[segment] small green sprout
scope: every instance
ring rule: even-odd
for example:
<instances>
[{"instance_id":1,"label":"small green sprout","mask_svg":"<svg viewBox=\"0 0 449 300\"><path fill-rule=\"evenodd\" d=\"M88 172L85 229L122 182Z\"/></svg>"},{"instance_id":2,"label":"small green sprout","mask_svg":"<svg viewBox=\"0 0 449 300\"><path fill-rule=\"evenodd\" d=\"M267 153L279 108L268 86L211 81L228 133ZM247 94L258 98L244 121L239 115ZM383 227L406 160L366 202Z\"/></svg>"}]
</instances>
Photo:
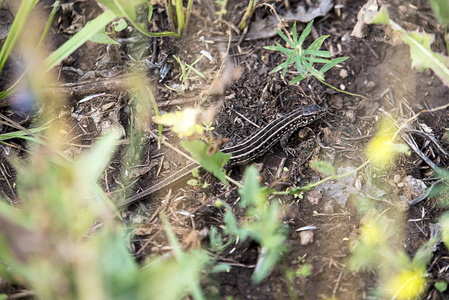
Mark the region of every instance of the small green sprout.
<instances>
[{"instance_id":1,"label":"small green sprout","mask_svg":"<svg viewBox=\"0 0 449 300\"><path fill-rule=\"evenodd\" d=\"M181 60L180 58L175 55L173 55L173 56L180 66L181 70L180 78L181 84L180 90L179 91L187 89L187 87L184 83L188 80L196 79L199 75L201 78L206 79L205 75L198 70L194 67L204 56L202 53L192 64L188 64L182 61ZM198 76L194 76L190 76L191 72L192 71L198 75Z\"/></svg>"},{"instance_id":2,"label":"small green sprout","mask_svg":"<svg viewBox=\"0 0 449 300\"><path fill-rule=\"evenodd\" d=\"M201 177L199 173L199 169L197 168L196 168L192 170L192 176L195 178L193 179L188 180L187 184L193 186L197 186L202 188L205 189L211 185L209 183L205 181L204 183L202 182Z\"/></svg>"},{"instance_id":3,"label":"small green sprout","mask_svg":"<svg viewBox=\"0 0 449 300\"><path fill-rule=\"evenodd\" d=\"M286 41L291 48L284 47L277 42L275 42L276 46L269 46L263 47L268 50L279 51L287 56L287 60L273 69L270 73L276 72L282 69L282 75L284 77L290 64L294 64L299 75L292 79L289 83L294 84L310 76L315 76L319 81L324 81L324 73L336 65L348 59L348 57L341 57L330 60L329 58L333 56L333 52L320 50L319 51L324 41L330 35L325 35L320 37L316 40L306 49L303 48L303 44L305 40L310 33L313 22L312 19L298 39L296 28L296 21L293 26L293 39L288 37L280 31L276 29L276 31L281 38ZM315 63L320 63L324 64L319 71L312 65Z\"/></svg>"}]
</instances>

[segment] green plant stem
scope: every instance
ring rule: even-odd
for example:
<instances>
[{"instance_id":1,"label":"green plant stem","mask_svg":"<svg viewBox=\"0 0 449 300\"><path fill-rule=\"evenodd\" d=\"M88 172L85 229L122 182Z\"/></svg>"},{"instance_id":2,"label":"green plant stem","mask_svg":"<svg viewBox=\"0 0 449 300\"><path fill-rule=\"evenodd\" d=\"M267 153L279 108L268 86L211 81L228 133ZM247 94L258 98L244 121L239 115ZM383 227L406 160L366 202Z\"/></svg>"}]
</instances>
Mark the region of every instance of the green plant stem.
<instances>
[{"instance_id":1,"label":"green plant stem","mask_svg":"<svg viewBox=\"0 0 449 300\"><path fill-rule=\"evenodd\" d=\"M358 94L345 91L344 91L333 86L329 84L324 81L318 79L321 83L341 93L347 94L351 96L358 97L360 97L368 101L370 101L370 99L369 99L365 96Z\"/></svg>"},{"instance_id":2,"label":"green plant stem","mask_svg":"<svg viewBox=\"0 0 449 300\"><path fill-rule=\"evenodd\" d=\"M60 0L56 0L54 4L53 3L53 8L51 12L47 21L46 26L38 43L37 47L39 48L43 42L45 38L46 37L52 23L55 15L59 6L60 2Z\"/></svg>"},{"instance_id":3,"label":"green plant stem","mask_svg":"<svg viewBox=\"0 0 449 300\"><path fill-rule=\"evenodd\" d=\"M181 33L185 26L185 22L184 9L183 5L182 0L175 0L176 11L177 17L178 34L181 35Z\"/></svg>"},{"instance_id":4,"label":"green plant stem","mask_svg":"<svg viewBox=\"0 0 449 300\"><path fill-rule=\"evenodd\" d=\"M4 65L9 55L16 43L27 22L32 11L36 4L37 4L38 0L23 0L20 5L19 9L12 24L8 35L6 39L0 52L0 74L2 70Z\"/></svg>"},{"instance_id":5,"label":"green plant stem","mask_svg":"<svg viewBox=\"0 0 449 300\"><path fill-rule=\"evenodd\" d=\"M175 32L176 28L175 30L174 16L174 12L171 0L165 0L166 9L170 25L173 32Z\"/></svg>"},{"instance_id":6,"label":"green plant stem","mask_svg":"<svg viewBox=\"0 0 449 300\"><path fill-rule=\"evenodd\" d=\"M248 4L248 6L238 26L240 30L244 30L247 25L248 22L247 22L251 17L253 13L258 0L250 0Z\"/></svg>"},{"instance_id":7,"label":"green plant stem","mask_svg":"<svg viewBox=\"0 0 449 300\"><path fill-rule=\"evenodd\" d=\"M447 34L447 25L444 25L444 40L446 43L446 52L448 56L449 54L449 40Z\"/></svg>"},{"instance_id":8,"label":"green plant stem","mask_svg":"<svg viewBox=\"0 0 449 300\"><path fill-rule=\"evenodd\" d=\"M122 61L118 47L118 45L116 44L114 44L114 49L119 62L119 64L123 64L123 61ZM116 40L116 35L115 26L113 25L112 24L113 39Z\"/></svg>"},{"instance_id":9,"label":"green plant stem","mask_svg":"<svg viewBox=\"0 0 449 300\"><path fill-rule=\"evenodd\" d=\"M188 2L186 12L185 22L184 31L186 31L188 26L189 21L192 7L193 3L193 0L188 0Z\"/></svg>"},{"instance_id":10,"label":"green plant stem","mask_svg":"<svg viewBox=\"0 0 449 300\"><path fill-rule=\"evenodd\" d=\"M241 184L237 181L233 179L227 175L225 175L225 178L230 182L237 186L237 187L242 188L243 185Z\"/></svg>"},{"instance_id":11,"label":"green plant stem","mask_svg":"<svg viewBox=\"0 0 449 300\"><path fill-rule=\"evenodd\" d=\"M360 170L371 162L371 160L367 160L367 161L355 169L349 172L339 175L332 175L325 178L317 182L308 184L308 185L298 188L301 189L307 189L307 190L331 180L338 180L342 178L346 177L358 172ZM275 191L271 194L276 195L286 195L291 194L287 191Z\"/></svg>"}]
</instances>

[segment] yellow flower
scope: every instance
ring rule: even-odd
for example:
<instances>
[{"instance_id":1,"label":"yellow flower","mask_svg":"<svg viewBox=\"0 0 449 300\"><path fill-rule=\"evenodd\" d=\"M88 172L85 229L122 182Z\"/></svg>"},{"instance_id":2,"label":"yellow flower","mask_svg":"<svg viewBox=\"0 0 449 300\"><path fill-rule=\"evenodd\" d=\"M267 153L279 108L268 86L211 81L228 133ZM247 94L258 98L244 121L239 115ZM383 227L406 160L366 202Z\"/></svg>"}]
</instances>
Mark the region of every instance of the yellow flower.
<instances>
[{"instance_id":1,"label":"yellow flower","mask_svg":"<svg viewBox=\"0 0 449 300\"><path fill-rule=\"evenodd\" d=\"M362 241L369 245L373 246L379 244L383 239L383 234L382 234L378 224L373 222L367 224L363 224L360 229L361 230L361 234L360 236Z\"/></svg>"},{"instance_id":2,"label":"yellow flower","mask_svg":"<svg viewBox=\"0 0 449 300\"><path fill-rule=\"evenodd\" d=\"M201 111L199 108L187 108L182 111L178 111L173 113L169 113L156 117L155 120L156 123L166 125L171 127L172 131L176 133L180 138L185 137L189 137L197 134L201 135L203 132L203 127L196 122L197 118Z\"/></svg>"},{"instance_id":3,"label":"yellow flower","mask_svg":"<svg viewBox=\"0 0 449 300\"><path fill-rule=\"evenodd\" d=\"M396 299L417 299L421 295L425 288L426 283L423 270L415 270L405 269L394 275L390 280L387 285L387 291L390 297L394 297Z\"/></svg>"},{"instance_id":4,"label":"yellow flower","mask_svg":"<svg viewBox=\"0 0 449 300\"><path fill-rule=\"evenodd\" d=\"M367 156L375 165L379 166L383 166L387 167L391 165L400 153L407 153L405 154L410 155L409 149L407 145L403 144L394 143L394 137L396 129L394 124L391 120L385 119L380 122L379 130L376 136L369 143L366 150Z\"/></svg>"}]
</instances>

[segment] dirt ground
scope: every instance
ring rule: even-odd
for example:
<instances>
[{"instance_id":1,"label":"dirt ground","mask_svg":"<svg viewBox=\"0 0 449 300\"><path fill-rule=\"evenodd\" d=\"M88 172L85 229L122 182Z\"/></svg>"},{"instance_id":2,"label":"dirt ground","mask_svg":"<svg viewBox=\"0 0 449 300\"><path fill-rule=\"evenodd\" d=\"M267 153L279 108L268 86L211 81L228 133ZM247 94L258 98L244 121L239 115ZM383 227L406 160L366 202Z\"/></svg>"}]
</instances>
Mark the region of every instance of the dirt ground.
<instances>
[{"instance_id":1,"label":"dirt ground","mask_svg":"<svg viewBox=\"0 0 449 300\"><path fill-rule=\"evenodd\" d=\"M378 120L388 114L399 120L404 120L425 109L437 107L449 103L449 90L431 70L420 72L412 70L408 46L390 44L381 25L369 26L364 40L350 37L364 1L338 0L330 10L315 19L311 36L330 35L323 45L324 49L332 51L336 57L345 56L350 58L326 73L326 83L365 97L351 96L337 92L311 77L296 85L287 84L295 75L290 71L283 80L280 73L268 73L285 58L278 53L262 48L283 40L262 25L271 15L267 7L257 8L246 35L238 35L234 29L242 15L246 2L229 0L223 21L216 21L213 1L195 2L187 32L181 39L167 38L148 38L142 43L122 42L119 48L123 63L119 63L113 48L89 42L65 60L59 69L59 80L69 94L67 130L75 137L71 142L77 145L90 145L102 132L91 111L100 107L100 118L121 127L126 135L130 134L130 118L134 112L129 107L129 95L118 78L129 71L135 60L142 61L146 58L152 63L146 73L162 113L199 104L205 108L218 107L213 123L215 138L228 138L231 143L236 143L279 116L303 105L317 104L328 109L327 116L309 125L303 139L295 136L290 139L291 154L287 156L279 145L254 162L261 172L263 184L281 190L291 186L302 186L324 177L309 167L311 160L328 161L337 169L358 167L366 161L365 146L375 134ZM367 169L345 183L348 189L336 191L332 184L307 192L302 200L287 197L280 199L286 209L284 222L288 228L288 251L282 261L262 283L256 286L251 284L251 276L258 257L258 244L250 241L233 245L234 251L225 251L218 259L233 266L230 272L220 274L213 278L221 299L231 296L238 299L367 299L377 282L374 273L357 273L349 271L346 267L351 248L349 242L359 234L360 215L353 201L357 194L350 190L357 186L356 182L376 181L392 203L404 198L412 202L420 195L403 187L408 176L429 186L435 181L431 166L413 151L411 156L401 156L396 165L376 179ZM207 201L219 197L232 205L239 196L236 190L224 194L227 189L210 175L205 175L211 186L204 190L183 184L171 190L171 207L163 207L180 237L188 229L200 230L223 225L222 212ZM130 193L136 194L188 163L165 147L157 151L157 142L149 134L142 139L143 158L134 169L138 175ZM390 16L408 30L422 30L436 35L432 50L446 54L443 27L437 24L427 1L419 0L410 1L388 0ZM403 249L412 256L421 245L430 238L433 225L445 209L438 205L438 198L426 198L406 209ZM83 24L102 12L94 1L73 1L67 9L59 11L50 32L51 44L55 48L74 34L74 25ZM167 190L131 206L124 214L128 226L138 217L150 221L148 226L160 226L160 219L153 216L167 195ZM445 150L449 146L444 136L448 121L447 109L423 114L411 125L410 130L426 127ZM206 79L189 80L186 92L176 93L180 70L172 55L190 63L200 56L203 49L211 54L213 61L203 58L194 66L206 75ZM137 235L129 247L138 261L142 261L166 243L164 235L151 231L148 235ZM430 282L441 280L447 282L448 250L440 243L427 270ZM116 170L122 157L120 150L107 172L106 185L114 199L124 199L123 193L113 193L122 189L126 182ZM0 156L2 172L0 183L2 197L14 201L15 172L5 157ZM446 167L449 159L419 134L414 134L416 144L437 166ZM4 106L2 113L26 127L39 115ZM304 261L312 265L311 276L286 280L285 270L299 267ZM163 8L155 5L153 30L162 30L170 28ZM309 1L282 1L274 4L281 17L289 4L292 11L299 7L314 8ZM222 93L206 93L219 73L230 77ZM13 82L16 61L8 60L6 74L0 80L2 89ZM299 228L314 225L313 238L305 245L301 244ZM448 299L448 291L443 295L430 285L423 299ZM180 220L176 214L181 210L195 213L195 225L188 219ZM285 166L291 171L288 181L279 183L278 173ZM235 167L230 170L231 177L240 181L244 167ZM84 103L79 102L85 95L107 93ZM177 145L177 138L167 130L163 132L171 144ZM48 14L50 0L39 3ZM298 32L302 31L307 23L298 22ZM82 147L73 146L73 154L82 151ZM9 127L0 125L1 133L8 132ZM130 37L128 31L119 36L124 40ZM376 197L374 191L363 191ZM14 141L20 147L24 146L21 141Z\"/></svg>"}]
</instances>

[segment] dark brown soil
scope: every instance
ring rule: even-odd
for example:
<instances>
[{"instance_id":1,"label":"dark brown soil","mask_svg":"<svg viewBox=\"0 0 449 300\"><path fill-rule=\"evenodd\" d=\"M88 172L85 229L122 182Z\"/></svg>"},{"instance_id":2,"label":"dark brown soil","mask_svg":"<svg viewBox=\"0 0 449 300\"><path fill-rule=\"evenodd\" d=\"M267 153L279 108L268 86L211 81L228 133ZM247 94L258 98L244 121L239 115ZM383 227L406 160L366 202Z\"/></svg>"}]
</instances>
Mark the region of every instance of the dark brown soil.
<instances>
[{"instance_id":1,"label":"dark brown soil","mask_svg":"<svg viewBox=\"0 0 449 300\"><path fill-rule=\"evenodd\" d=\"M114 120L129 136L133 112L128 94L116 77L100 79L100 70L119 76L129 71L129 55L137 60L147 57L152 63L161 65L148 71L147 76L162 111L172 111L197 104L205 108L216 107L214 138L228 138L231 143L236 143L277 117L302 105L317 104L328 109L327 117L310 125L305 139L292 137L289 144L294 155L286 155L279 145L255 162L261 171L263 184L268 186L279 179L274 175L285 166L291 171L288 181L274 186L280 190L293 186L303 186L323 177L308 166L314 160L329 161L335 168L361 165L366 161L365 146L376 131L377 121L387 112L402 121L425 109L434 108L449 103L449 90L432 71L419 72L412 70L408 46L385 43L383 26L369 26L364 40L349 37L364 1L339 1L341 9L334 9L314 21L312 36L331 35L322 46L337 56L349 56L348 60L326 73L326 82L337 87L366 97L351 96L334 91L313 78L309 78L296 85L287 84L295 75L289 72L283 80L278 73L268 74L274 67L283 62L285 57L262 47L283 41L277 36L255 40L241 39L228 24L237 24L244 8L242 1L229 1L223 22L214 21L210 9L212 1L199 5L196 1L187 32L181 39L165 38L148 38L142 45L122 44L119 49L124 63L120 65L116 57L105 63L98 64L107 55L114 57L114 49L88 42L65 60L60 68L60 83L77 83L87 90L74 70L95 71L92 93L106 91L108 93L81 105L77 102L89 92L74 92L69 86L66 90L72 99L65 109L85 116L95 107L104 107L102 118ZM234 252L224 251L219 260L235 265L230 272L217 275L220 298L249 299L366 299L376 285L376 277L371 273L350 272L346 267L351 248L350 243L359 233L360 216L351 196L346 204L338 203L328 192L316 195L311 190L299 201L289 196L280 200L286 207L284 222L288 226L287 253L268 278L258 285L251 284L251 276L258 257L258 244L252 241L236 244ZM224 194L226 188L209 175L204 176L211 186L205 190L184 185L172 189L172 197L183 195L183 201L173 200L171 208L164 208L170 218L177 209L195 213L195 228L189 220L172 222L181 239L182 232L193 228L197 230L223 225L223 211L212 206L210 201L219 197L233 206L238 196L236 191ZM143 155L136 169L140 174L130 193L135 194L149 187L160 178L182 167L186 162L166 148L157 151L157 142L148 135L141 139ZM432 49L446 54L442 26L437 25L427 1L409 1L393 0L388 2L392 17L405 28L411 30L419 29L437 35ZM430 239L431 227L444 210L437 205L438 199L425 199L406 210L403 249L412 256L423 243ZM395 166L375 180L390 192L391 201L395 201L404 193L394 183L395 174L403 178L408 175L421 180L429 187L434 181L432 169L413 151L411 156L401 156ZM53 50L72 35L68 29L79 15L87 22L102 11L93 1L74 2L73 10L58 13L50 32L49 44ZM208 50L214 59L212 63L204 57L195 67L206 75L206 79L188 81L189 90L178 94L170 88L179 83L179 67L172 55L176 55L183 61L191 63L200 55L201 50ZM80 145L90 145L100 133L94 121L89 117L78 120L72 116L68 118L67 131L78 137L71 142ZM444 135L449 113L445 110L422 114L412 126L427 125L444 149L448 148ZM447 272L439 272L448 267L447 249L440 243L428 268L429 282L440 280L448 282ZM2 151L0 184L2 196L12 202L17 201L14 187L15 173ZM129 208L123 215L128 220L137 214L147 217L152 215L166 195L165 191ZM233 67L229 77L241 72L239 78L231 79L222 93L208 94L209 87L222 68L222 56L230 46L224 74ZM123 153L121 147L108 172L108 191L118 191L129 184L118 171ZM139 262L152 253L152 247L147 245L148 238L165 244L163 234L140 237L133 242L134 255ZM449 159L421 137L415 136L418 147L439 167L446 168ZM24 112L12 107L3 107L1 113L28 127L40 112ZM285 275L287 270L296 269L305 262L312 266L310 277L288 280ZM163 8L155 6L153 29L162 30L169 28ZM10 59L0 81L0 87L9 86L14 80L15 63ZM298 228L315 225L313 242L301 246ZM448 293L442 295L430 285L423 299L447 299ZM251 21L262 20L270 15L268 9L259 7ZM230 175L237 180L241 179L243 168L235 167L230 170ZM177 144L177 138L167 130L165 134L171 144ZM51 1L44 1L40 4L48 15ZM161 66L169 68L168 74L161 80ZM0 125L1 134L13 130L7 126ZM307 1L291 1L292 8L303 4ZM123 200L123 193L112 193L114 199ZM285 3L278 2L278 11L285 11ZM20 149L26 146L20 141L12 141ZM302 31L306 24L298 22L298 32ZM161 223L156 216L151 224ZM126 31L121 38L130 37Z\"/></svg>"}]
</instances>

